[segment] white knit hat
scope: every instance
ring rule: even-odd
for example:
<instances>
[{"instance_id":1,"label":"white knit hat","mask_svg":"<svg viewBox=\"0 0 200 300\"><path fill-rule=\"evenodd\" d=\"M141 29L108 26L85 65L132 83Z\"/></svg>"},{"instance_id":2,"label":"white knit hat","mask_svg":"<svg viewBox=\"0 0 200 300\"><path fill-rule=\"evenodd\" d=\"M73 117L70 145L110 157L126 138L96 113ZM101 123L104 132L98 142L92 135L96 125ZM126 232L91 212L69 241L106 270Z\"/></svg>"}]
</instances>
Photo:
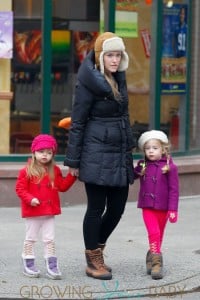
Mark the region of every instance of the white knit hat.
<instances>
[{"instance_id":1,"label":"white knit hat","mask_svg":"<svg viewBox=\"0 0 200 300\"><path fill-rule=\"evenodd\" d=\"M147 131L143 133L140 137L138 141L138 145L139 147L142 151L144 150L144 146L146 142L152 139L157 139L161 141L163 143L168 144L169 142L167 136L163 131L155 130L149 130L151 131Z\"/></svg>"},{"instance_id":2,"label":"white knit hat","mask_svg":"<svg viewBox=\"0 0 200 300\"><path fill-rule=\"evenodd\" d=\"M123 40L115 34L111 32L105 32L98 36L95 42L94 48L95 54L95 59L96 65L100 67L100 71L104 74L104 66L103 57L106 52L115 51L120 51L122 52L122 56L118 70L119 71L125 71L128 67L129 62L129 58L127 53L125 50L125 46Z\"/></svg>"}]
</instances>

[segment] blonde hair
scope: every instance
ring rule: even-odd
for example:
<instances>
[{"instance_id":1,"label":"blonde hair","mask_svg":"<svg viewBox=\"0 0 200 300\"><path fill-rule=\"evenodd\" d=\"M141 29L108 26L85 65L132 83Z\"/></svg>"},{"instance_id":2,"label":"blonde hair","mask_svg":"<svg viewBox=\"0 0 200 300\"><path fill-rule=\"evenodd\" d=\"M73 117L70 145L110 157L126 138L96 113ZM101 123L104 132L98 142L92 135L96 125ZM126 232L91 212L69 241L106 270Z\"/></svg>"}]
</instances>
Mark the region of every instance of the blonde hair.
<instances>
[{"instance_id":1,"label":"blonde hair","mask_svg":"<svg viewBox=\"0 0 200 300\"><path fill-rule=\"evenodd\" d=\"M121 95L118 89L118 85L117 83L111 74L105 70L105 71L104 75L107 81L110 85L113 93L116 100L120 100L121 99Z\"/></svg>"},{"instance_id":2,"label":"blonde hair","mask_svg":"<svg viewBox=\"0 0 200 300\"><path fill-rule=\"evenodd\" d=\"M170 170L169 162L170 160L170 146L169 142L168 144L165 144L161 142L163 153L163 155L165 155L167 159L167 163L166 165L162 167L162 172L163 174L169 172Z\"/></svg>"},{"instance_id":3,"label":"blonde hair","mask_svg":"<svg viewBox=\"0 0 200 300\"><path fill-rule=\"evenodd\" d=\"M54 173L54 167L55 163L53 157L52 159L45 167L39 164L38 163L35 157L34 152L30 161L27 166L27 177L30 179L34 178L35 181L36 179L36 183L39 183L46 174L48 173L49 176L51 181L52 187L54 183L55 174Z\"/></svg>"}]
</instances>

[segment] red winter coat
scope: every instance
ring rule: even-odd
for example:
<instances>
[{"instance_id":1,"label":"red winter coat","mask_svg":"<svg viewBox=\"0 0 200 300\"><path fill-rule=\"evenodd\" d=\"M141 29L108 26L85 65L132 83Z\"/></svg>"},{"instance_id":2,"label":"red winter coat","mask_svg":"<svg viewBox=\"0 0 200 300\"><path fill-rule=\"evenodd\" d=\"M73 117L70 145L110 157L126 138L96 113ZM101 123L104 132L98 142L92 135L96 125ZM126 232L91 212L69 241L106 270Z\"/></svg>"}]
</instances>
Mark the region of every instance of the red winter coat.
<instances>
[{"instance_id":1,"label":"red winter coat","mask_svg":"<svg viewBox=\"0 0 200 300\"><path fill-rule=\"evenodd\" d=\"M56 215L61 214L61 208L60 201L59 192L64 192L68 190L73 184L77 179L69 173L66 177L63 177L60 169L58 166L54 166L55 178L54 183L54 187L52 187L49 176L45 175L43 179L37 184L37 180L27 178L27 171L26 167L20 170L16 183L16 192L18 196L21 200L21 211L22 217L31 217L51 215ZM36 198L40 201L40 205L36 206L31 206L31 199Z\"/></svg>"}]
</instances>

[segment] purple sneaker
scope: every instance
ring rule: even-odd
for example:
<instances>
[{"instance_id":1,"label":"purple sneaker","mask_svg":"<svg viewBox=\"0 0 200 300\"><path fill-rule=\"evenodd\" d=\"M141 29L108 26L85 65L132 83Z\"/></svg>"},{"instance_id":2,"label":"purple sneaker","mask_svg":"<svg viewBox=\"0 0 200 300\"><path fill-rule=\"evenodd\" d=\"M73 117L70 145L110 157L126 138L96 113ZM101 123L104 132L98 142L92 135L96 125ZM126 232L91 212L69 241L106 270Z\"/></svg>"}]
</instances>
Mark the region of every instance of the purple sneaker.
<instances>
[{"instance_id":1,"label":"purple sneaker","mask_svg":"<svg viewBox=\"0 0 200 300\"><path fill-rule=\"evenodd\" d=\"M23 274L29 277L39 277L40 273L40 272L35 265L35 259L31 258L32 259L27 259L23 258L23 265L24 267Z\"/></svg>"},{"instance_id":2,"label":"purple sneaker","mask_svg":"<svg viewBox=\"0 0 200 300\"><path fill-rule=\"evenodd\" d=\"M47 275L48 277L52 279L57 280L61 279L61 275L62 275L58 267L57 257L49 257L46 259Z\"/></svg>"}]
</instances>

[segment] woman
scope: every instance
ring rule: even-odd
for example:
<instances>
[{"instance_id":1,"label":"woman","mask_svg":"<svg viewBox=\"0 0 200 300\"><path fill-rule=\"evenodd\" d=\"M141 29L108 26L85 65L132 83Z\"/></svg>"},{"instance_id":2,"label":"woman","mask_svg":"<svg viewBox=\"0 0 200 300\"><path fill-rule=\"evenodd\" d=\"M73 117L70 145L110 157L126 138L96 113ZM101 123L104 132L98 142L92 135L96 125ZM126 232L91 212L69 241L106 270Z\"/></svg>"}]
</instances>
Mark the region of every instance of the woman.
<instances>
[{"instance_id":1,"label":"woman","mask_svg":"<svg viewBox=\"0 0 200 300\"><path fill-rule=\"evenodd\" d=\"M113 278L111 268L104 264L103 252L107 239L116 227L124 211L125 205L128 197L129 185L133 183L133 161L132 156L133 140L128 113L128 99L125 74L128 64L129 59L122 39L110 32L106 32L98 36L95 42L94 50L91 50L80 66L77 76L77 81L75 93L75 99L72 112L72 125L70 130L68 147L64 165L69 166L71 174L75 176L79 176L79 179L84 182L87 196L87 210L84 218L83 227L83 232L86 251L85 252L87 264L86 274L91 277L104 280Z\"/></svg>"}]
</instances>

